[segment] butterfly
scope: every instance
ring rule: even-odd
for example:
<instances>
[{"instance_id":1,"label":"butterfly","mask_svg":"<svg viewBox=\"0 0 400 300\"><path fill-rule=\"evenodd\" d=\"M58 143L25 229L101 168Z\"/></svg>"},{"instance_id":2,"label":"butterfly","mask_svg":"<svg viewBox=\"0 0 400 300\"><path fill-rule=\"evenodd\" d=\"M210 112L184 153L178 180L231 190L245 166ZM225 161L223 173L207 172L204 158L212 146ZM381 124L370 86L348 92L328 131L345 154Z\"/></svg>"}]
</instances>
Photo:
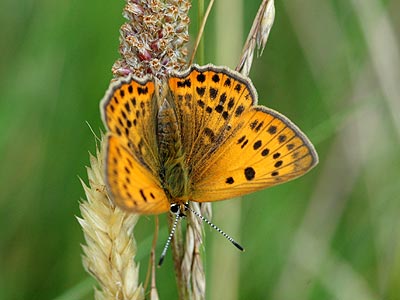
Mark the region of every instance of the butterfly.
<instances>
[{"instance_id":1,"label":"butterfly","mask_svg":"<svg viewBox=\"0 0 400 300\"><path fill-rule=\"evenodd\" d=\"M287 118L274 110L257 104L257 93L250 80L239 73L224 67L192 65L187 71L173 73L160 83L151 77L139 78L132 76L125 77L111 84L100 105L103 121L108 132L105 159L105 180L107 189L115 204L125 210L141 214L159 214L169 211L173 205L187 205L188 201L211 202L237 197L291 180L304 174L317 164L318 156L312 144L302 131Z\"/></svg>"}]
</instances>

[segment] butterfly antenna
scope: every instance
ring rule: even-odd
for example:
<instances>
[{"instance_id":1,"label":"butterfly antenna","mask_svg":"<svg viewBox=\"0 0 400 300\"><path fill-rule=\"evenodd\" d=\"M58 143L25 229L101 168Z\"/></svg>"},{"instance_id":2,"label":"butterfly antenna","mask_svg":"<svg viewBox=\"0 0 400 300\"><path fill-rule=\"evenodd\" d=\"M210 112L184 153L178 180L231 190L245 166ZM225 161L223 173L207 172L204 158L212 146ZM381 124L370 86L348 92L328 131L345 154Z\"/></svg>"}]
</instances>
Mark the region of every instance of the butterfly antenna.
<instances>
[{"instance_id":1,"label":"butterfly antenna","mask_svg":"<svg viewBox=\"0 0 400 300\"><path fill-rule=\"evenodd\" d=\"M209 225L217 231L233 244L233 245L239 249L239 250L244 251L244 248L231 237L203 216L199 213L190 208L188 204L184 204L186 208L196 215L198 217Z\"/></svg>"},{"instance_id":2,"label":"butterfly antenna","mask_svg":"<svg viewBox=\"0 0 400 300\"><path fill-rule=\"evenodd\" d=\"M171 231L169 235L166 243L161 254L158 264L159 268L161 266L164 260L167 250L168 249L173 236L175 232L178 221L181 216L180 213L179 209L175 214L176 214L175 218Z\"/></svg>"}]
</instances>

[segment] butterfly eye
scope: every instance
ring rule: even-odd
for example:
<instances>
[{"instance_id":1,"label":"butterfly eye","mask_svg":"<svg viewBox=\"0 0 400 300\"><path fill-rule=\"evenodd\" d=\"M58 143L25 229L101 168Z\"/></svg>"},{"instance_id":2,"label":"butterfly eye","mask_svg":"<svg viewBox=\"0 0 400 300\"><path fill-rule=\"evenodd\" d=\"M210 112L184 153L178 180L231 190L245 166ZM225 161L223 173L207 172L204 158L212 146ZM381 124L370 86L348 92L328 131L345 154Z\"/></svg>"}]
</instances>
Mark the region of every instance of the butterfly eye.
<instances>
[{"instance_id":1,"label":"butterfly eye","mask_svg":"<svg viewBox=\"0 0 400 300\"><path fill-rule=\"evenodd\" d=\"M170 212L174 214L178 213L179 209L179 205L177 204L172 204L170 207Z\"/></svg>"}]
</instances>

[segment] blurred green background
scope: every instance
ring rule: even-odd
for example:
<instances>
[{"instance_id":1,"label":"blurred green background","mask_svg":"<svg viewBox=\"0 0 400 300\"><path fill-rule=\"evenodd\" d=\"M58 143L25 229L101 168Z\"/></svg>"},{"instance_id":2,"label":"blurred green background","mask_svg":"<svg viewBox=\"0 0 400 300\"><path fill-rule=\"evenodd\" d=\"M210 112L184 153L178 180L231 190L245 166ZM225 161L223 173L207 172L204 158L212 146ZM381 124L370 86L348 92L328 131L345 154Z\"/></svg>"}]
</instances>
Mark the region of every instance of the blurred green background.
<instances>
[{"instance_id":1,"label":"blurred green background","mask_svg":"<svg viewBox=\"0 0 400 300\"><path fill-rule=\"evenodd\" d=\"M206 227L205 263L209 299L353 299L400 299L400 17L400 2L393 0L292 0L276 1L276 19L262 58L255 58L250 76L258 90L259 102L283 113L295 122L313 141L320 156L320 164L310 173L298 180L235 200L213 204L214 222L245 246L246 252L240 253L218 234ZM78 201L84 194L77 176L86 180L85 166L89 164L88 151L95 152L95 139L85 122L89 122L96 132L102 127L98 106L111 78L110 68L118 55L118 29L124 21L121 15L124 1L99 1L1 0L0 8L0 124L3 129L0 138L0 299L93 299L92 287L95 283L82 268L80 244L84 242L81 230L75 218L79 213ZM235 66L247 33L261 1L217 0L206 29L206 62ZM142 277L144 281L153 220L144 216L136 227ZM160 299L173 299L177 296L170 253L166 263L158 272L157 282ZM197 31L196 10L193 6L191 32L193 41ZM164 215L159 243L161 248L167 233Z\"/></svg>"}]
</instances>

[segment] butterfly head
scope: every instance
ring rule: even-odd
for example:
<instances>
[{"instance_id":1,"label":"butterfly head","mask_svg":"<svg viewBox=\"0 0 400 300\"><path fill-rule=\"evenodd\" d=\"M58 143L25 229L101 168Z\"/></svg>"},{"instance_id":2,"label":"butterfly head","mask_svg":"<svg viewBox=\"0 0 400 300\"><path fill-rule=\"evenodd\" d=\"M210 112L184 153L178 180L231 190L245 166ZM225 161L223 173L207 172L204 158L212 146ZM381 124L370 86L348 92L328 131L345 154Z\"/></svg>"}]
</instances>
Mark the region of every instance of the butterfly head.
<instances>
[{"instance_id":1,"label":"butterfly head","mask_svg":"<svg viewBox=\"0 0 400 300\"><path fill-rule=\"evenodd\" d=\"M188 203L172 203L170 207L170 213L174 215L179 215L179 217L186 217L185 211L187 210Z\"/></svg>"}]
</instances>

